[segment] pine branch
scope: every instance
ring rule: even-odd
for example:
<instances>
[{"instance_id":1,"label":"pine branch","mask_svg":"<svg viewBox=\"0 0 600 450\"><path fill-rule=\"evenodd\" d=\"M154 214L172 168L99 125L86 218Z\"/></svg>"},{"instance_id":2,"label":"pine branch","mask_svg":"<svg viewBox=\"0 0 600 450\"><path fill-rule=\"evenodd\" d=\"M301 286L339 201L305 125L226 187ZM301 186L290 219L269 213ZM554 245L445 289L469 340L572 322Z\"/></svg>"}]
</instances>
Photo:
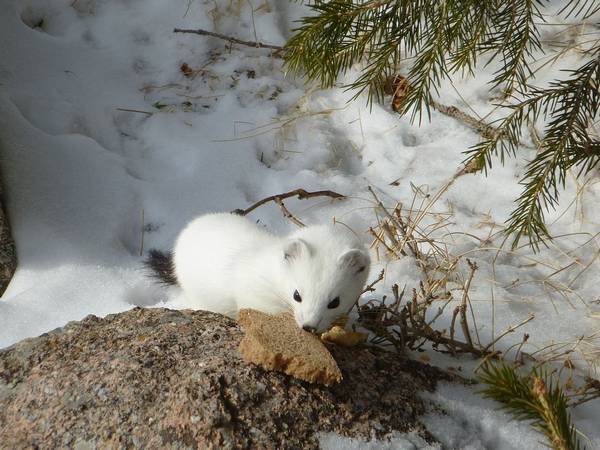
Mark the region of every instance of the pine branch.
<instances>
[{"instance_id":1,"label":"pine branch","mask_svg":"<svg viewBox=\"0 0 600 450\"><path fill-rule=\"evenodd\" d=\"M356 4L347 0L334 0L329 2L315 2L311 6L317 14L303 19L302 25L286 45L286 64L288 69L295 72L303 72L308 80L318 80L324 88L333 86L340 74L344 74L366 54L371 56L369 65L365 68L364 75L350 86L358 91L358 95L367 89L370 101L382 98L382 76L387 66L397 63L399 55L397 45L387 39L390 29L397 31L409 28L409 21L401 18L411 15L410 10L414 6L408 1L368 1Z\"/></svg>"},{"instance_id":2,"label":"pine branch","mask_svg":"<svg viewBox=\"0 0 600 450\"><path fill-rule=\"evenodd\" d=\"M541 19L535 0L488 1L468 0L453 1L445 0L373 0L355 3L350 0L333 0L329 1L315 1L309 4L315 14L301 20L301 25L286 46L286 59L288 70L304 73L308 80L317 80L325 87L332 87L340 74L344 74L356 63L365 60L361 76L346 86L357 91L356 97L367 90L369 102L382 99L382 81L387 73L393 72L400 62L400 52L416 57L409 74L410 83L414 88L408 96L405 111L412 109L413 119L422 114L424 107L428 115L432 96L448 73L466 69L472 72L478 53L491 50L502 55L503 64L493 81L494 85L505 84L508 90L516 79L522 85L530 73L527 63L528 59L540 46L534 19Z\"/></svg>"},{"instance_id":3,"label":"pine branch","mask_svg":"<svg viewBox=\"0 0 600 450\"><path fill-rule=\"evenodd\" d=\"M498 125L498 134L469 149L467 163L473 161L484 166L486 170L492 166L492 155L499 154L502 162L506 156L515 156L525 119L534 120L541 114L551 116L540 144L540 152L527 166L526 174L521 181L524 187L523 192L516 201L518 205L509 218L506 231L515 235L512 244L515 248L523 237L527 237L533 248L538 249L539 243L551 237L545 225L545 211L555 208L558 204L559 187L564 187L567 171L574 166L579 166L581 175L587 173L600 163L600 144L589 137L587 130L590 123L598 113L600 102L600 94L597 87L600 82L600 49L594 60L571 72L572 76L569 80L553 82L548 89L533 89L526 95L527 99L511 107L513 111Z\"/></svg>"},{"instance_id":4,"label":"pine branch","mask_svg":"<svg viewBox=\"0 0 600 450\"><path fill-rule=\"evenodd\" d=\"M493 31L488 41L481 46L481 50L497 50L489 59L488 63L495 59L501 53L503 65L496 73L491 83L493 87L502 86L508 92L512 92L514 84L524 88L527 79L532 73L528 65L528 59L532 57L535 51L541 51L541 46L539 40L539 35L535 23L535 19L544 21L536 5L540 0L512 0L505 3L495 13L492 18L493 26Z\"/></svg>"},{"instance_id":5,"label":"pine branch","mask_svg":"<svg viewBox=\"0 0 600 450\"><path fill-rule=\"evenodd\" d=\"M558 383L554 383L549 375L534 369L528 376L520 376L514 368L503 363L496 366L488 362L481 367L480 380L488 386L481 392L484 397L493 399L503 404L502 409L518 420L524 420L531 421L534 428L546 436L554 449L559 450L578 450L583 448L578 441L577 432L571 421L566 398Z\"/></svg>"},{"instance_id":6,"label":"pine branch","mask_svg":"<svg viewBox=\"0 0 600 450\"><path fill-rule=\"evenodd\" d=\"M438 87L447 74L446 59L446 54L450 44L451 37L449 31L450 23L450 8L447 1L441 1L440 6L431 19L431 24L437 24L437 26L429 26L424 30L419 53L409 73L408 79L412 88L408 94L402 112L413 109L412 117L413 121L418 115L420 123L422 107L426 108L428 119L430 119L430 111L429 106L433 100L432 91L438 94Z\"/></svg>"},{"instance_id":7,"label":"pine branch","mask_svg":"<svg viewBox=\"0 0 600 450\"><path fill-rule=\"evenodd\" d=\"M600 6L596 0L569 0L565 5L559 12L559 16L563 14L567 17L573 16L577 17L581 17L583 20L587 19L599 11L600 11Z\"/></svg>"},{"instance_id":8,"label":"pine branch","mask_svg":"<svg viewBox=\"0 0 600 450\"><path fill-rule=\"evenodd\" d=\"M478 8L465 8L469 13L461 23L458 35L454 46L455 50L450 56L450 71L453 72L466 69L469 74L473 74L474 69L477 63L477 56L482 47L482 43L487 35L491 20L491 16L494 10L494 2L481 2Z\"/></svg>"},{"instance_id":9,"label":"pine branch","mask_svg":"<svg viewBox=\"0 0 600 450\"><path fill-rule=\"evenodd\" d=\"M544 20L543 10L549 4L541 0L404 0L314 0L308 4L315 14L305 17L285 48L285 65L290 70L303 73L307 79L319 81L323 87L333 86L340 76L361 62L361 73L345 87L356 91L355 98L366 92L368 102L383 100L385 82L391 74L395 75L402 58L412 57L408 72L408 82L411 88L393 106L402 114L410 113L413 121L436 108L435 95L442 81L458 71L473 72L479 57L484 56L490 61L500 61L500 66L490 83L493 88L502 88L515 105L501 105L510 111L497 127L486 128L483 141L469 150L466 166L481 168L487 173L496 155L503 164L506 158L515 156L520 147L521 128L539 118L550 119L539 144L540 153L527 165L525 177L521 181L524 189L507 223L506 233L514 233L513 247L525 236L535 250L550 234L545 225L545 212L558 206L559 188L564 187L567 170L577 166L581 175L596 167L600 158L600 143L589 136L588 127L598 113L598 63L596 55L600 54L600 42L592 49L585 50L593 59L571 73L571 79L556 82L546 89L535 89L527 83L533 74L528 64L542 51L538 27ZM600 10L600 6L589 0L569 0L559 13L566 16L587 17Z\"/></svg>"}]
</instances>

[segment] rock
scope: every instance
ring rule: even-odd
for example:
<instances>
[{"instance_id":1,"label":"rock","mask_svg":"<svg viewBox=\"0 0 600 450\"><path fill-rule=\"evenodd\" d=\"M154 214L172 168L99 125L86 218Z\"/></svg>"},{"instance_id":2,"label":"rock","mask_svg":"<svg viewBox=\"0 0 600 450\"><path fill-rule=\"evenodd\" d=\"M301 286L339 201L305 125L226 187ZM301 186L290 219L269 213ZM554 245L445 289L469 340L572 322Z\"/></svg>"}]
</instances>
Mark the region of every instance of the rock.
<instances>
[{"instance_id":1,"label":"rock","mask_svg":"<svg viewBox=\"0 0 600 450\"><path fill-rule=\"evenodd\" d=\"M375 349L331 348L343 375L343 382L330 388L301 381L278 372L269 372L243 361L237 350L243 333L233 320L217 314L201 311L179 311L137 308L101 319L91 316L39 337L25 340L0 352L0 448L165 448L176 449L199 448L318 448L317 432L333 432L352 437L382 437L394 431L419 430L424 438L432 439L417 419L426 410L418 392L433 390L437 380L450 377L430 366Z\"/></svg>"},{"instance_id":2,"label":"rock","mask_svg":"<svg viewBox=\"0 0 600 450\"><path fill-rule=\"evenodd\" d=\"M3 294L13 276L17 266L17 261L15 245L10 229L10 226L5 207L5 201L2 189L0 187L0 296Z\"/></svg>"}]
</instances>

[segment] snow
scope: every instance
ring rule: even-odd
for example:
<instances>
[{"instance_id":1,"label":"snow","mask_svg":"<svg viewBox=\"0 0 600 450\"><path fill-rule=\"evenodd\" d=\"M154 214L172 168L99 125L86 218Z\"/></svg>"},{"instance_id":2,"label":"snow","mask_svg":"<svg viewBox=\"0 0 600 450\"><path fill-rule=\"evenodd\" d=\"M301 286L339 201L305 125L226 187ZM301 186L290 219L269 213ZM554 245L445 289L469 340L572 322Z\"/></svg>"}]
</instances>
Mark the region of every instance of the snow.
<instances>
[{"instance_id":1,"label":"snow","mask_svg":"<svg viewBox=\"0 0 600 450\"><path fill-rule=\"evenodd\" d=\"M321 433L319 437L319 444L321 449L326 450L415 450L419 449L424 450L441 450L440 444L429 444L415 432L409 433L396 433L384 440L371 439L371 440L351 438L340 436L334 433Z\"/></svg>"},{"instance_id":2,"label":"snow","mask_svg":"<svg viewBox=\"0 0 600 450\"><path fill-rule=\"evenodd\" d=\"M495 449L510 450L514 449L543 450L549 448L542 442L541 435L532 432L528 424L524 422L513 422L506 413L497 411L493 402L482 398L466 387L446 384L439 386L436 392L427 396L433 403L444 410L445 414L433 412L426 415L423 421L428 430L447 448L457 448L473 450Z\"/></svg>"},{"instance_id":3,"label":"snow","mask_svg":"<svg viewBox=\"0 0 600 450\"><path fill-rule=\"evenodd\" d=\"M386 204L410 203L414 196L413 185L432 195L448 184L459 168L466 149L481 137L454 119L436 113L419 126L395 115L386 104L367 107L363 100L347 103L353 94L342 89L318 90L283 72L281 60L262 50L235 46L230 50L219 39L172 33L173 28L203 28L249 40L282 45L305 8L300 2L225 2L141 0L0 0L0 141L3 182L19 259L18 271L0 302L0 348L92 314L104 315L140 306L177 306L175 297L151 284L141 266L142 254L149 248L169 249L181 228L197 214L245 207L261 198L300 187L310 190L330 189L350 196L348 201L332 202L328 199L285 202L307 224L337 219L362 232L375 224L374 204L366 188L371 185ZM450 223L438 233L454 256L468 256L480 266L470 291L482 343L535 313L535 319L497 344L503 350L519 342L525 332L532 336L525 348L529 353L553 343L571 343L598 330L600 268L597 264L600 184L595 176L578 183L570 176L559 209L548 214L552 232L560 238L536 255L528 247L510 252L498 233L521 189L517 182L533 150L523 149L518 158L496 165L487 179L483 174L458 176L433 207L434 212L450 214ZM428 415L427 425L445 446L456 448L539 448L540 436L524 424L512 422L468 388L446 386L430 399L451 414L444 416ZM439 101L481 116L499 117L486 84L494 70L493 63L470 79L443 84ZM374 295L387 294L393 283L415 287L421 275L409 257L398 261L382 260L373 267L372 276L385 266L386 278ZM322 436L323 448L428 448L414 436L403 435L386 442L347 440L333 436ZM600 431L593 425L600 412L598 401L574 409L576 424L590 440L590 448L600 448ZM580 342L570 357L581 374L594 372L599 356L598 337ZM252 213L252 217L278 233L294 229L271 204ZM572 51L554 64L543 66L537 74L540 85L561 75L558 70L577 66L579 59ZM430 354L441 366L461 365L467 377L476 363L465 358L458 361ZM547 39L566 28L566 24L543 31ZM196 72L187 78L179 68L185 62ZM438 324L447 326L450 317L444 316Z\"/></svg>"}]
</instances>

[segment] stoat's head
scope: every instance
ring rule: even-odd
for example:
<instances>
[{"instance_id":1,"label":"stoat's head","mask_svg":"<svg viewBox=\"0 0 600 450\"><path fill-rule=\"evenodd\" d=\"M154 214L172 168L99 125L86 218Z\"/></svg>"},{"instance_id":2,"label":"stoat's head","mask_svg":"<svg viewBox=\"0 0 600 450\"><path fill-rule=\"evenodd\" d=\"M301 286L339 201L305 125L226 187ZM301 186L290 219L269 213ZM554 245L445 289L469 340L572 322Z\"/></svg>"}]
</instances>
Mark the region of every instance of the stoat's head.
<instances>
[{"instance_id":1,"label":"stoat's head","mask_svg":"<svg viewBox=\"0 0 600 450\"><path fill-rule=\"evenodd\" d=\"M348 313L361 294L369 272L370 260L368 253L362 244L354 237L334 226L321 226L302 229L285 243L283 254L281 255L286 273L286 298L292 307L297 325L307 331L318 332L326 331L337 318Z\"/></svg>"}]
</instances>

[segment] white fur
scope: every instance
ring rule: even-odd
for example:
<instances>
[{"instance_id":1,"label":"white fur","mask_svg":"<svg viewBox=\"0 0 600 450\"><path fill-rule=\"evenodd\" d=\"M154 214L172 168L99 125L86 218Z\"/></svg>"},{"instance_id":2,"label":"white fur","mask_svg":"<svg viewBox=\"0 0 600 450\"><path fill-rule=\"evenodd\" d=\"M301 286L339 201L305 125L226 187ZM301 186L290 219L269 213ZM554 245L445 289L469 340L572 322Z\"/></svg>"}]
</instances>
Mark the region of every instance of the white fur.
<instances>
[{"instance_id":1,"label":"white fur","mask_svg":"<svg viewBox=\"0 0 600 450\"><path fill-rule=\"evenodd\" d=\"M174 255L175 272L188 306L194 309L204 309L234 316L243 308L251 308L270 313L293 311L298 326L314 328L318 332L325 331L337 317L348 312L360 295L369 272L369 256L363 245L352 232L342 225L327 225L311 226L300 229L288 237L280 237L267 232L245 217L224 213L203 215L190 222L177 239ZM336 308L330 310L327 305L339 295L341 304ZM303 300L299 303L293 299L296 289Z\"/></svg>"}]
</instances>

